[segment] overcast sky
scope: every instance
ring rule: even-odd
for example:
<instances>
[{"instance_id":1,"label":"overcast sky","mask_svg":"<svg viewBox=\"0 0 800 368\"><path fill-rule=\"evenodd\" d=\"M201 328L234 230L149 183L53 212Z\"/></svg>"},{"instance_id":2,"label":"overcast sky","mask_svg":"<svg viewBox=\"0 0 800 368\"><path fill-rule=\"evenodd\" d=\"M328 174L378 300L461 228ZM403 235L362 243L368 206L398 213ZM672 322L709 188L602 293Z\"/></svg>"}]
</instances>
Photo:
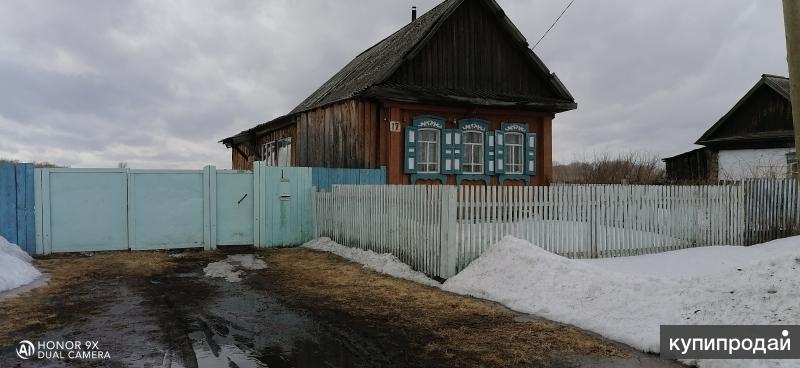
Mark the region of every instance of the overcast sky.
<instances>
[{"instance_id":1,"label":"overcast sky","mask_svg":"<svg viewBox=\"0 0 800 368\"><path fill-rule=\"evenodd\" d=\"M218 140L287 112L356 55L409 21L411 4L425 12L439 2L430 0L336 1L287 0L185 1L74 1L7 0L0 3L0 157L53 162L79 167L112 167L123 160L135 168L198 168L208 163L229 169L231 155ZM557 116L554 122L554 160L565 162L603 152L642 150L666 157L692 148L694 141L756 83L762 73L788 75L780 0L578 0L535 51L575 96L580 108ZM569 0L498 0L532 45L542 35Z\"/></svg>"}]
</instances>

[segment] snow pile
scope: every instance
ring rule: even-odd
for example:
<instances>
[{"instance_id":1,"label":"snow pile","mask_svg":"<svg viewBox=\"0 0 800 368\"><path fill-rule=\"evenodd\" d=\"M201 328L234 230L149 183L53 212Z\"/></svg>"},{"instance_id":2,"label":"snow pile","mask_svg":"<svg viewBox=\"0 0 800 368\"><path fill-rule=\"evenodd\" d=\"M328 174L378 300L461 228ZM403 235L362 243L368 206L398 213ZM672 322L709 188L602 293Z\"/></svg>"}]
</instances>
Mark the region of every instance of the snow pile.
<instances>
[{"instance_id":1,"label":"snow pile","mask_svg":"<svg viewBox=\"0 0 800 368\"><path fill-rule=\"evenodd\" d=\"M256 257L252 254L239 254L235 255L231 255L227 257L228 262L232 262L238 264L242 268L249 270L261 270L267 268L267 264L261 259Z\"/></svg>"},{"instance_id":2,"label":"snow pile","mask_svg":"<svg viewBox=\"0 0 800 368\"><path fill-rule=\"evenodd\" d=\"M381 254L371 251L348 247L341 245L326 237L322 237L313 240L304 244L303 247L321 251L330 252L351 261L362 264L366 268L377 272L431 286L439 286L439 283L429 278L424 274L414 270L409 266L398 259L393 255L387 253Z\"/></svg>"},{"instance_id":3,"label":"snow pile","mask_svg":"<svg viewBox=\"0 0 800 368\"><path fill-rule=\"evenodd\" d=\"M203 269L205 276L213 278L222 278L229 282L241 282L244 270L261 270L267 267L266 263L252 254L238 254L236 255L229 255L226 259L219 261L210 263Z\"/></svg>"},{"instance_id":4,"label":"snow pile","mask_svg":"<svg viewBox=\"0 0 800 368\"><path fill-rule=\"evenodd\" d=\"M36 268L31 265L32 259L27 253L22 250L16 245L9 242L0 235L0 292L20 287L29 283L41 276L41 274Z\"/></svg>"},{"instance_id":5,"label":"snow pile","mask_svg":"<svg viewBox=\"0 0 800 368\"><path fill-rule=\"evenodd\" d=\"M550 253L523 240L507 237L491 247L464 270L443 285L445 290L497 301L513 309L587 329L646 351L657 352L659 348L659 324L800 324L800 287L800 237L784 239L752 247L715 247L697 248L646 256L598 260L572 260ZM740 367L756 363L760 366L788 366L788 361L761 361L710 360L698 362L701 367Z\"/></svg>"}]
</instances>

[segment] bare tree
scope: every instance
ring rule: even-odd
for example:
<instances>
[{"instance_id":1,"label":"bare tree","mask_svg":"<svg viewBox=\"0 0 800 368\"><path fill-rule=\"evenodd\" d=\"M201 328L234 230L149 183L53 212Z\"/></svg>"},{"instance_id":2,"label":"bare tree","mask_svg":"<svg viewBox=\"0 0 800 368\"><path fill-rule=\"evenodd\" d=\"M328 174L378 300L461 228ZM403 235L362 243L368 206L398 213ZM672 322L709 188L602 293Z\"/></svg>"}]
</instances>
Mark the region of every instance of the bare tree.
<instances>
[{"instance_id":1,"label":"bare tree","mask_svg":"<svg viewBox=\"0 0 800 368\"><path fill-rule=\"evenodd\" d=\"M664 184L664 166L657 155L640 152L629 152L614 156L608 153L597 154L592 159L579 161L568 164L555 164L553 168L555 183L594 184Z\"/></svg>"}]
</instances>

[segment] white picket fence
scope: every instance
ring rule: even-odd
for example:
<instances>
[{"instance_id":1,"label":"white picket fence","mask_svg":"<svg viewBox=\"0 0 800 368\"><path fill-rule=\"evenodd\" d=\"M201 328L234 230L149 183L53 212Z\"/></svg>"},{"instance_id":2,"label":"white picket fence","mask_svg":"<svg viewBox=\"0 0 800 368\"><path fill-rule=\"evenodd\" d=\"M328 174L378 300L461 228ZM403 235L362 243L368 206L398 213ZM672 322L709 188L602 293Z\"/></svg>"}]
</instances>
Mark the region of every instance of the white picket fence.
<instances>
[{"instance_id":1,"label":"white picket fence","mask_svg":"<svg viewBox=\"0 0 800 368\"><path fill-rule=\"evenodd\" d=\"M770 236L787 236L797 228L796 181L788 180L780 184L764 181L760 183L749 182L736 185L707 186L566 185L543 187L414 186L335 186L331 193L317 192L316 211L317 235L329 237L342 244L383 253L391 253L414 268L427 274L447 278L464 268L492 244L507 235L525 239L551 252L574 258L628 256L710 245L746 245L756 238L763 241Z\"/></svg>"},{"instance_id":2,"label":"white picket fence","mask_svg":"<svg viewBox=\"0 0 800 368\"><path fill-rule=\"evenodd\" d=\"M410 186L376 185L344 186L334 185L332 193L318 192L316 199L316 213L317 235L329 237L341 244L382 253L391 253L415 269L430 275L449 275L448 270L453 265L442 264L443 260L454 259L455 248L448 246L453 242L447 237L455 235L448 231L448 223L455 220L454 215L455 193L451 187L437 186Z\"/></svg>"},{"instance_id":3,"label":"white picket fence","mask_svg":"<svg viewBox=\"0 0 800 368\"><path fill-rule=\"evenodd\" d=\"M589 258L637 255L705 245L742 244L743 234L743 204L741 186L634 186L612 185L565 185L545 187L485 187L467 186L458 188L458 270L462 269L491 245L507 235L525 239L551 252L573 258Z\"/></svg>"},{"instance_id":4,"label":"white picket fence","mask_svg":"<svg viewBox=\"0 0 800 368\"><path fill-rule=\"evenodd\" d=\"M749 180L742 183L744 189L746 226L745 239L744 244L748 245L755 244L800 233L800 200L798 200L798 179L791 179L765 179Z\"/></svg>"}]
</instances>

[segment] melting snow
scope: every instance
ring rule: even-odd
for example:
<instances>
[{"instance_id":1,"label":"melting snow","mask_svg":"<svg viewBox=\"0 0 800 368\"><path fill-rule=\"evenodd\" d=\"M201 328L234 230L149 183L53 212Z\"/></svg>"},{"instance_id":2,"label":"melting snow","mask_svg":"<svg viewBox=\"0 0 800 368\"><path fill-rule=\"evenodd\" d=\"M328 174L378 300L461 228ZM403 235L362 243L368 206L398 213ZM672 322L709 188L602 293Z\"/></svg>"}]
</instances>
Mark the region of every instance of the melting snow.
<instances>
[{"instance_id":1,"label":"melting snow","mask_svg":"<svg viewBox=\"0 0 800 368\"><path fill-rule=\"evenodd\" d=\"M241 281L244 270L261 270L267 267L266 263L252 254L239 254L235 255L229 255L226 259L219 261L210 263L204 268L204 272L207 277L218 278L222 278L229 282L239 282Z\"/></svg>"},{"instance_id":2,"label":"melting snow","mask_svg":"<svg viewBox=\"0 0 800 368\"><path fill-rule=\"evenodd\" d=\"M659 324L800 324L800 237L787 238L751 247L704 247L644 256L594 260L572 260L548 252L523 240L507 237L492 246L464 270L443 285L444 290L496 301L516 310L587 329L646 351L655 352L659 351ZM695 363L702 367L786 367L796 365L796 361L778 360L702 360Z\"/></svg>"},{"instance_id":3,"label":"melting snow","mask_svg":"<svg viewBox=\"0 0 800 368\"><path fill-rule=\"evenodd\" d=\"M42 275L31 263L33 259L15 244L9 242L0 235L0 292L17 288L30 283Z\"/></svg>"},{"instance_id":4,"label":"melting snow","mask_svg":"<svg viewBox=\"0 0 800 368\"><path fill-rule=\"evenodd\" d=\"M414 270L409 266L398 259L393 255L387 253L381 254L371 251L348 247L341 245L326 237L322 237L303 244L304 247L317 250L330 252L339 256L360 264L364 265L364 267L377 272L431 286L439 286L439 283L429 278L424 274Z\"/></svg>"}]
</instances>

